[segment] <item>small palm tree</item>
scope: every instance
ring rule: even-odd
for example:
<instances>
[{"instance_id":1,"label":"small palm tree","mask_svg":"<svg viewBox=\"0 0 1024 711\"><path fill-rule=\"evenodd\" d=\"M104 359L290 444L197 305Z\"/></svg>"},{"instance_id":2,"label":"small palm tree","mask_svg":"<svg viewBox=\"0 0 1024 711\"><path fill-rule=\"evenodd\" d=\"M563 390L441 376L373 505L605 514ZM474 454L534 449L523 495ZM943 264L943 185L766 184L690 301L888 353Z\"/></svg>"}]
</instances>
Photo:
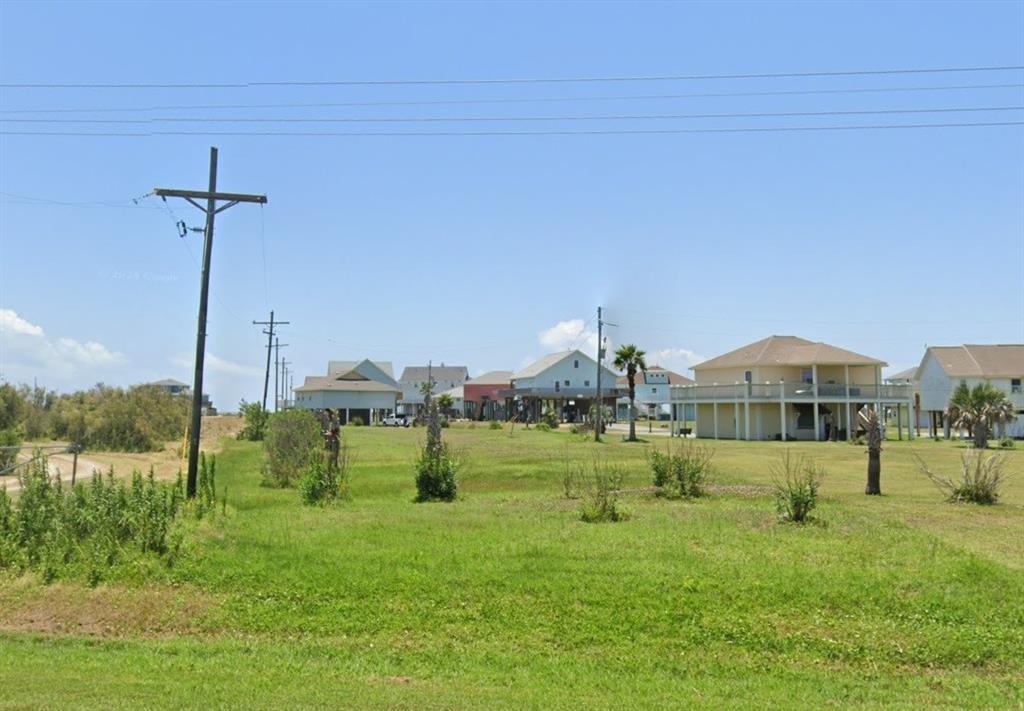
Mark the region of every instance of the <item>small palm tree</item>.
<instances>
[{"instance_id":1,"label":"small palm tree","mask_svg":"<svg viewBox=\"0 0 1024 711\"><path fill-rule=\"evenodd\" d=\"M994 427L1008 423L1016 419L1013 405L1002 391L988 383L981 383L970 389L965 383L961 383L953 393L946 413L955 427L966 429L973 440L975 448L982 449L986 448Z\"/></svg>"},{"instance_id":2,"label":"small palm tree","mask_svg":"<svg viewBox=\"0 0 1024 711\"><path fill-rule=\"evenodd\" d=\"M635 376L638 371L646 371L645 351L639 349L633 344L625 344L618 348L615 354L614 366L618 369L626 371L630 404L629 413L629 434L628 441L636 441L634 410L635 394Z\"/></svg>"}]
</instances>

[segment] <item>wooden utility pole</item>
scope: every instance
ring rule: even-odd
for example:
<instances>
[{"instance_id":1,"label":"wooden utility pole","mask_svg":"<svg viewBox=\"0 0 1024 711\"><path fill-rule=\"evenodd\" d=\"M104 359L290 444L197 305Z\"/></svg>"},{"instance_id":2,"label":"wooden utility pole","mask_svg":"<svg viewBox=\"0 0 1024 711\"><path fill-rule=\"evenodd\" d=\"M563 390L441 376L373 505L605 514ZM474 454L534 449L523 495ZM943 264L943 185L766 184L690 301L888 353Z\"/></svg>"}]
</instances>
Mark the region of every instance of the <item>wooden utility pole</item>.
<instances>
[{"instance_id":1,"label":"wooden utility pole","mask_svg":"<svg viewBox=\"0 0 1024 711\"><path fill-rule=\"evenodd\" d=\"M263 411L266 412L266 403L268 392L271 355L271 350L273 346L274 336L274 327L278 325L286 325L291 323L286 321L275 321L274 316L274 311L270 310L270 321L259 321L253 320L253 325L264 325L269 327L263 330L264 334L268 335L265 379L263 391L262 406Z\"/></svg>"},{"instance_id":2,"label":"wooden utility pole","mask_svg":"<svg viewBox=\"0 0 1024 711\"><path fill-rule=\"evenodd\" d=\"M278 408L280 389L280 367L282 362L280 358L280 349L289 345L290 344L280 344L279 339L275 338L274 348L275 352L275 397L274 412L278 412Z\"/></svg>"},{"instance_id":3,"label":"wooden utility pole","mask_svg":"<svg viewBox=\"0 0 1024 711\"><path fill-rule=\"evenodd\" d=\"M603 354L602 331L603 324L602 319L602 308L598 307L597 317L598 325L597 352L597 375L596 379L597 407L595 422L595 442L599 442L601 438L601 433L603 422L602 379L602 364Z\"/></svg>"},{"instance_id":4,"label":"wooden utility pole","mask_svg":"<svg viewBox=\"0 0 1024 711\"><path fill-rule=\"evenodd\" d=\"M266 204L267 198L263 195L223 193L216 191L218 150L215 146L210 148L209 186L207 191L184 190L156 188L153 193L163 198L176 197L184 199L205 213L204 245L194 371L187 480L187 497L194 498L197 491L197 478L201 428L203 377L209 286L210 265L212 253L215 214L241 203L251 203ZM198 200L207 200L204 207ZM226 203L217 207L218 200Z\"/></svg>"},{"instance_id":5,"label":"wooden utility pole","mask_svg":"<svg viewBox=\"0 0 1024 711\"><path fill-rule=\"evenodd\" d=\"M280 393L281 409L287 409L287 391L288 375L287 360L282 357L281 364L281 380Z\"/></svg>"}]
</instances>

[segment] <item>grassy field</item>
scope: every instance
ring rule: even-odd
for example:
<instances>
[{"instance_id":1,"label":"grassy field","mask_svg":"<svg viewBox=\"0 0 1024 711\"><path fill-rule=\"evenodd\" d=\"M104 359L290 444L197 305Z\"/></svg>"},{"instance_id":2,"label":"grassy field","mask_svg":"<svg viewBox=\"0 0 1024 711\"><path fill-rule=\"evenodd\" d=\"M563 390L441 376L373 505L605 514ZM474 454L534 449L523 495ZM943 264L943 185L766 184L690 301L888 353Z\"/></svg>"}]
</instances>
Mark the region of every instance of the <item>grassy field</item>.
<instances>
[{"instance_id":1,"label":"grassy field","mask_svg":"<svg viewBox=\"0 0 1024 711\"><path fill-rule=\"evenodd\" d=\"M619 461L627 470L629 488L649 485L643 444L595 443L564 433L451 428L444 435L465 452L457 504L413 504L412 462L423 430L345 429L355 455L351 502L323 509L302 507L296 493L259 487L260 448L248 443L228 442L219 461L219 486L228 488L229 516L203 529L185 559L153 580L130 568L94 590L70 581L44 586L30 578L0 580L0 708L352 707L435 708L721 707L726 708L1024 708L1024 449L1007 454L1014 474L997 507L950 505L916 467L915 451L938 469L956 470L961 452L956 443L890 442L883 453L882 498L864 496L865 449L847 444L715 443L718 492L695 502L664 500L643 493L622 497L631 518L615 525L581 523L578 502L562 497L563 459ZM769 466L785 447L812 456L827 469L819 526L777 524L772 500L757 487L770 483Z\"/></svg>"}]
</instances>

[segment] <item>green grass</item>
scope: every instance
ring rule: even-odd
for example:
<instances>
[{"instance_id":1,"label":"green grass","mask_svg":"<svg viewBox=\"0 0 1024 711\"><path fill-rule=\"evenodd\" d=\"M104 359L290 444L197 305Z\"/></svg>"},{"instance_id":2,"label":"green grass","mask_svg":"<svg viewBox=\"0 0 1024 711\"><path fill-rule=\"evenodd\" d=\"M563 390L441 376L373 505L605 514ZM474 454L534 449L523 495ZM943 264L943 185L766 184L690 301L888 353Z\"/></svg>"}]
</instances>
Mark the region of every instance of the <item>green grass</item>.
<instances>
[{"instance_id":1,"label":"green grass","mask_svg":"<svg viewBox=\"0 0 1024 711\"><path fill-rule=\"evenodd\" d=\"M736 708L1019 708L1024 696L1024 451L1007 452L1014 475L994 508L946 504L912 459L915 451L937 468L956 470L960 450L955 443L889 442L883 452L882 497L865 497L865 449L847 444L716 443L717 484L769 484L769 466L786 446L816 459L828 469L819 515L826 525L779 525L771 497L722 492L691 503L631 494L621 500L631 518L617 525L581 523L578 502L561 498L561 458L601 458L625 466L629 488L649 485L642 444L596 443L561 432L450 428L443 435L463 451L466 464L455 504L415 504L412 465L422 430L345 428L353 449L352 501L326 509L302 507L296 492L259 488L259 446L232 441L218 459L218 484L230 488L228 519L205 527L183 562L152 580L129 568L103 591L118 600L122 624L107 634L36 633L23 612L42 592L35 581L0 580L0 708L358 707L441 708L719 707ZM157 628L129 611L156 590L205 600L193 624ZM60 589L70 599L92 593L72 584ZM78 613L72 601L62 613L73 620Z\"/></svg>"}]
</instances>

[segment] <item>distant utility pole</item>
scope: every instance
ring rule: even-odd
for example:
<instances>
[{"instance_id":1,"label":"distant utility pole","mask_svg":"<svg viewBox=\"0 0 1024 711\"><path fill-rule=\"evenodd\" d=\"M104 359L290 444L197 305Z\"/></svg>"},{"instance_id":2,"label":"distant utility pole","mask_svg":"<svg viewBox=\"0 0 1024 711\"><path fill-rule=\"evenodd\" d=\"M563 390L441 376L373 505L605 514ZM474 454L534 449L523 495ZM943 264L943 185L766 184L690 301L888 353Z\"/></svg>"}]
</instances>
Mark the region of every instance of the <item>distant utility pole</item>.
<instances>
[{"instance_id":1,"label":"distant utility pole","mask_svg":"<svg viewBox=\"0 0 1024 711\"><path fill-rule=\"evenodd\" d=\"M288 378L287 360L282 357L281 364L281 383L279 396L281 403L281 408L284 409L287 407L287 400L286 393Z\"/></svg>"},{"instance_id":2,"label":"distant utility pole","mask_svg":"<svg viewBox=\"0 0 1024 711\"><path fill-rule=\"evenodd\" d=\"M282 362L280 358L280 349L289 345L290 344L280 344L279 339L275 338L275 342L274 346L275 350L275 400L274 411L277 412L278 410L279 395L280 391L279 380L280 366Z\"/></svg>"},{"instance_id":3,"label":"distant utility pole","mask_svg":"<svg viewBox=\"0 0 1024 711\"><path fill-rule=\"evenodd\" d=\"M167 197L181 197L205 213L206 219L204 234L204 246L194 372L187 481L187 497L194 498L197 492L197 477L201 427L203 380L210 268L214 231L214 220L216 214L240 203L253 203L264 204L268 201L265 195L240 194L216 192L218 151L216 147L211 147L208 191L202 191L156 188L153 193L166 201ZM206 200L205 207L196 200ZM217 200L226 202L217 207Z\"/></svg>"},{"instance_id":4,"label":"distant utility pole","mask_svg":"<svg viewBox=\"0 0 1024 711\"><path fill-rule=\"evenodd\" d=\"M603 326L607 325L612 326L616 326L616 324L609 323L602 320L602 308L598 306L597 319L598 330L597 363L597 377L596 381L597 395L597 414L595 426L595 442L600 441L601 431L603 424L602 378L602 371L603 359L606 354L605 338L603 336Z\"/></svg>"},{"instance_id":5,"label":"distant utility pole","mask_svg":"<svg viewBox=\"0 0 1024 711\"><path fill-rule=\"evenodd\" d=\"M291 323L286 321L274 321L274 311L270 310L270 321L259 321L253 320L253 325L264 325L269 327L262 331L268 336L265 379L263 391L262 406L263 411L266 412L266 404L268 392L270 368L271 352L274 336L274 327L277 325L286 325Z\"/></svg>"}]
</instances>

